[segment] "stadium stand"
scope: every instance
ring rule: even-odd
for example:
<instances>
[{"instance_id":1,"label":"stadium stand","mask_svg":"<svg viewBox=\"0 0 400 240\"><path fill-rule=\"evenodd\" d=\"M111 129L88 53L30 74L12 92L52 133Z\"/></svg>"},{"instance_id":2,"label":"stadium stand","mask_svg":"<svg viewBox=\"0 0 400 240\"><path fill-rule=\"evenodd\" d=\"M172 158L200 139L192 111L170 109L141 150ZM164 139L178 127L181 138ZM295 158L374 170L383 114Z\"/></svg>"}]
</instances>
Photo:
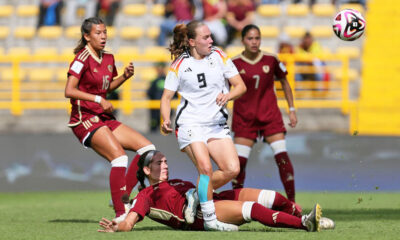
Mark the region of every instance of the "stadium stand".
<instances>
[{"instance_id":1,"label":"stadium stand","mask_svg":"<svg viewBox=\"0 0 400 240\"><path fill-rule=\"evenodd\" d=\"M349 81L360 84L361 70L360 58L363 54L363 40L347 43L340 40L333 34L331 26L332 16L340 9L348 7L355 8L362 12L366 12L361 5L331 5L329 0L320 0L311 7L304 4L291 4L291 0L284 0L279 4L262 4L258 6L255 18L255 23L260 26L262 37L262 49L272 53L276 53L280 37L285 33L295 47L306 31L310 31L317 41L321 43L324 50L321 57L328 64L324 70L330 77L328 82L295 82L295 73L303 71L317 71L313 69L302 69L295 66L294 62L303 59L299 56L281 55L281 59L286 63L289 70L289 79L293 84L297 108L337 108L345 112L352 100L359 96L349 96ZM0 83L9 82L2 89L1 101L11 101L12 91L21 91L20 101L37 100L46 101L43 107L67 109L68 104L63 95L64 85L67 78L66 74L69 62L73 57L73 49L80 37L80 26L43 27L36 29L38 10L38 0L15 0L1 6L0 17L0 41L3 45L0 49ZM147 99L146 92L149 82L157 75L152 64L158 61L170 62L171 58L166 46L156 46L156 39L159 33L159 26L164 16L164 5L159 3L146 2L138 0L123 0L113 26L107 28L109 41L106 47L115 54L119 74L129 61L134 61L135 67L135 76L129 84L121 89L124 98L133 101L138 100L142 101ZM231 58L243 50L239 38L230 45L225 50ZM12 89L12 82L16 70L19 76L13 80L20 81L19 90ZM125 109L122 113L129 113L134 107L134 101L124 105ZM19 115L27 105L19 109L11 112ZM50 101L65 102L65 105L54 104ZM277 93L279 97L283 97L277 85ZM85 16L81 12L78 17Z\"/></svg>"}]
</instances>

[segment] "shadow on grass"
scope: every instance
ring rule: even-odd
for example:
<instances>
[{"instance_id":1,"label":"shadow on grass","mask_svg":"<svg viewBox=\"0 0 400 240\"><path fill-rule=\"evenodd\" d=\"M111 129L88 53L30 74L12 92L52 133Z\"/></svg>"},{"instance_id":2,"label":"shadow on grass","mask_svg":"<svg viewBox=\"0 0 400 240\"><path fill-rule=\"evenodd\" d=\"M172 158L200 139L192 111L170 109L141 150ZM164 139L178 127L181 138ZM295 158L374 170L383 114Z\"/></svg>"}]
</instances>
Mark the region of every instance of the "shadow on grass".
<instances>
[{"instance_id":1,"label":"shadow on grass","mask_svg":"<svg viewBox=\"0 0 400 240\"><path fill-rule=\"evenodd\" d=\"M50 223L97 223L100 221L96 221L87 219L55 219L53 220L49 220Z\"/></svg>"},{"instance_id":2,"label":"shadow on grass","mask_svg":"<svg viewBox=\"0 0 400 240\"><path fill-rule=\"evenodd\" d=\"M323 216L331 218L335 220L346 221L360 221L358 220L367 221L373 221L385 219L386 220L400 220L400 209L362 209L352 210L334 209L330 209L324 210L323 208Z\"/></svg>"}]
</instances>

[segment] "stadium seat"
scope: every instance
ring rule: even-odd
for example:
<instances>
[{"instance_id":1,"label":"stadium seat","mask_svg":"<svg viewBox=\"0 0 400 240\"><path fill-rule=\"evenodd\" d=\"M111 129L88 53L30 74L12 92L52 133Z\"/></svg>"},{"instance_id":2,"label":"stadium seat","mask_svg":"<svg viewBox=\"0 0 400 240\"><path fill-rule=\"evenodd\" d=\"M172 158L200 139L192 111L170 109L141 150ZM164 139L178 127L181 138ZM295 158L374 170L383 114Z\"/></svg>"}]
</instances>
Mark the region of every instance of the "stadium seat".
<instances>
[{"instance_id":1,"label":"stadium seat","mask_svg":"<svg viewBox=\"0 0 400 240\"><path fill-rule=\"evenodd\" d=\"M262 4L264 5L260 5L257 9L257 12L260 16L265 17L276 17L281 15L281 9L280 5L276 4Z\"/></svg>"},{"instance_id":2,"label":"stadium seat","mask_svg":"<svg viewBox=\"0 0 400 240\"><path fill-rule=\"evenodd\" d=\"M140 54L139 55L139 51L138 47L126 46L121 46L117 51L117 55L127 56L127 55L129 56L134 60L138 58ZM123 57L116 56L116 59L119 59Z\"/></svg>"},{"instance_id":3,"label":"stadium seat","mask_svg":"<svg viewBox=\"0 0 400 240\"><path fill-rule=\"evenodd\" d=\"M289 4L287 7L287 9L286 14L289 16L302 17L306 17L309 13L309 7L305 4Z\"/></svg>"},{"instance_id":4,"label":"stadium seat","mask_svg":"<svg viewBox=\"0 0 400 240\"><path fill-rule=\"evenodd\" d=\"M3 47L0 47L0 55L4 55L5 53L5 51Z\"/></svg>"},{"instance_id":5,"label":"stadium seat","mask_svg":"<svg viewBox=\"0 0 400 240\"><path fill-rule=\"evenodd\" d=\"M336 9L334 5L333 4L329 4L317 3L312 6L312 12L314 16L323 17L327 17L332 18L334 15L336 11Z\"/></svg>"},{"instance_id":6,"label":"stadium seat","mask_svg":"<svg viewBox=\"0 0 400 240\"><path fill-rule=\"evenodd\" d=\"M241 53L244 49L244 47L242 46L230 46L226 48L225 51L228 56L228 57L232 58L240 54L241 54Z\"/></svg>"},{"instance_id":7,"label":"stadium seat","mask_svg":"<svg viewBox=\"0 0 400 240\"><path fill-rule=\"evenodd\" d=\"M36 67L27 72L29 81L37 82L35 81L47 82L52 81L54 76L54 72L53 68L44 67L38 68L40 67Z\"/></svg>"},{"instance_id":8,"label":"stadium seat","mask_svg":"<svg viewBox=\"0 0 400 240\"><path fill-rule=\"evenodd\" d=\"M62 36L62 28L59 26L43 26L38 29L38 37L44 39L49 39L53 40L58 39Z\"/></svg>"},{"instance_id":9,"label":"stadium seat","mask_svg":"<svg viewBox=\"0 0 400 240\"><path fill-rule=\"evenodd\" d=\"M35 48L34 53L35 56L50 56L48 55L54 56L58 54L58 51L56 47L37 47L39 48Z\"/></svg>"},{"instance_id":10,"label":"stadium seat","mask_svg":"<svg viewBox=\"0 0 400 240\"><path fill-rule=\"evenodd\" d=\"M74 49L74 47L64 47L63 49L62 47L61 54L62 56L67 57L71 57L71 62L74 55L73 51Z\"/></svg>"},{"instance_id":11,"label":"stadium seat","mask_svg":"<svg viewBox=\"0 0 400 240\"><path fill-rule=\"evenodd\" d=\"M160 30L161 29L157 26L153 26L149 28L148 29L146 32L146 36L150 39L155 39L159 36Z\"/></svg>"},{"instance_id":12,"label":"stadium seat","mask_svg":"<svg viewBox=\"0 0 400 240\"><path fill-rule=\"evenodd\" d=\"M0 26L0 39L5 39L9 36L10 30L8 26Z\"/></svg>"},{"instance_id":13,"label":"stadium seat","mask_svg":"<svg viewBox=\"0 0 400 240\"><path fill-rule=\"evenodd\" d=\"M36 30L35 27L23 26L19 26L21 27L16 27L14 31L14 36L15 38L28 40L32 39L35 35Z\"/></svg>"},{"instance_id":14,"label":"stadium seat","mask_svg":"<svg viewBox=\"0 0 400 240\"><path fill-rule=\"evenodd\" d=\"M291 38L299 38L303 37L306 32L306 29L304 27L298 26L288 26L284 27L284 32Z\"/></svg>"},{"instance_id":15,"label":"stadium seat","mask_svg":"<svg viewBox=\"0 0 400 240\"><path fill-rule=\"evenodd\" d=\"M107 39L110 39L111 40L115 38L116 34L116 32L115 27L111 26L107 26Z\"/></svg>"},{"instance_id":16,"label":"stadium seat","mask_svg":"<svg viewBox=\"0 0 400 240\"><path fill-rule=\"evenodd\" d=\"M149 87L149 81L132 81L131 84L131 89L134 90L139 90L146 91Z\"/></svg>"},{"instance_id":17,"label":"stadium seat","mask_svg":"<svg viewBox=\"0 0 400 240\"><path fill-rule=\"evenodd\" d=\"M12 16L14 8L12 7L14 6L8 5L3 5L1 6L0 7L1 9L0 14L0 18L10 18Z\"/></svg>"},{"instance_id":18,"label":"stadium seat","mask_svg":"<svg viewBox=\"0 0 400 240\"><path fill-rule=\"evenodd\" d=\"M316 25L311 27L310 33L316 38L331 38L333 35L333 31L331 26L323 25Z\"/></svg>"},{"instance_id":19,"label":"stadium seat","mask_svg":"<svg viewBox=\"0 0 400 240\"><path fill-rule=\"evenodd\" d=\"M155 4L152 6L151 13L155 16L163 16L165 11L165 9L164 4Z\"/></svg>"},{"instance_id":20,"label":"stadium seat","mask_svg":"<svg viewBox=\"0 0 400 240\"><path fill-rule=\"evenodd\" d=\"M279 31L278 27L274 26L260 26L261 36L263 38L277 38L279 35Z\"/></svg>"},{"instance_id":21,"label":"stadium seat","mask_svg":"<svg viewBox=\"0 0 400 240\"><path fill-rule=\"evenodd\" d=\"M166 62L170 61L170 52L165 48L167 47L155 46L151 46L146 48L143 55L140 56L145 60L158 61L160 61Z\"/></svg>"},{"instance_id":22,"label":"stadium seat","mask_svg":"<svg viewBox=\"0 0 400 240\"><path fill-rule=\"evenodd\" d=\"M142 37L143 35L143 29L139 27L133 26L124 26L126 27L122 27L120 31L120 36L122 39L129 40L136 40Z\"/></svg>"},{"instance_id":23,"label":"stadium seat","mask_svg":"<svg viewBox=\"0 0 400 240\"><path fill-rule=\"evenodd\" d=\"M18 17L33 17L38 15L39 11L39 7L36 5L18 5L17 8L16 12Z\"/></svg>"},{"instance_id":24,"label":"stadium seat","mask_svg":"<svg viewBox=\"0 0 400 240\"><path fill-rule=\"evenodd\" d=\"M66 82L67 80L67 76L68 68L57 68L56 71L56 80L59 82Z\"/></svg>"},{"instance_id":25,"label":"stadium seat","mask_svg":"<svg viewBox=\"0 0 400 240\"><path fill-rule=\"evenodd\" d=\"M142 16L147 13L147 8L145 4L130 4L123 6L123 8L122 10L123 14L130 16Z\"/></svg>"},{"instance_id":26,"label":"stadium seat","mask_svg":"<svg viewBox=\"0 0 400 240\"><path fill-rule=\"evenodd\" d=\"M12 81L13 76L14 76L12 68L4 68L6 69L2 69L0 72L1 77L0 77L2 81ZM22 68L20 68L19 71L19 78L20 80L25 79L26 75L26 70Z\"/></svg>"},{"instance_id":27,"label":"stadium seat","mask_svg":"<svg viewBox=\"0 0 400 240\"><path fill-rule=\"evenodd\" d=\"M80 26L71 26L66 28L64 33L65 37L69 38L70 39L80 39L81 37L81 35Z\"/></svg>"},{"instance_id":28,"label":"stadium seat","mask_svg":"<svg viewBox=\"0 0 400 240\"><path fill-rule=\"evenodd\" d=\"M31 53L31 49L27 47L12 47L11 49L10 47L7 53L8 56L17 56L19 57L24 56L22 57L29 56Z\"/></svg>"},{"instance_id":29,"label":"stadium seat","mask_svg":"<svg viewBox=\"0 0 400 240\"><path fill-rule=\"evenodd\" d=\"M336 51L337 54L344 55L348 57L350 58L348 59L359 59L360 57L360 49L358 47L344 46L340 46L342 47L338 47Z\"/></svg>"}]
</instances>

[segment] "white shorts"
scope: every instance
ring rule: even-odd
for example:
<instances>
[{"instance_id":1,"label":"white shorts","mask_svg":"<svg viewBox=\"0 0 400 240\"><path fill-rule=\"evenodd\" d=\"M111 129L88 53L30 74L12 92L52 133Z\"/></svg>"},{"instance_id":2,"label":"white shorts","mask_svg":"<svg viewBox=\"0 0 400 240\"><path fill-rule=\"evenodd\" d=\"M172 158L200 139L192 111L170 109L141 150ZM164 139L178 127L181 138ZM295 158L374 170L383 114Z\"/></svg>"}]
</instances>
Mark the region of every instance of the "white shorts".
<instances>
[{"instance_id":1,"label":"white shorts","mask_svg":"<svg viewBox=\"0 0 400 240\"><path fill-rule=\"evenodd\" d=\"M180 126L176 131L176 135L178 142L179 147L181 150L190 144L194 142L203 142L207 145L208 140L212 138L219 138L217 139L226 138L231 138L231 133L228 124L218 124L220 125L200 126Z\"/></svg>"}]
</instances>

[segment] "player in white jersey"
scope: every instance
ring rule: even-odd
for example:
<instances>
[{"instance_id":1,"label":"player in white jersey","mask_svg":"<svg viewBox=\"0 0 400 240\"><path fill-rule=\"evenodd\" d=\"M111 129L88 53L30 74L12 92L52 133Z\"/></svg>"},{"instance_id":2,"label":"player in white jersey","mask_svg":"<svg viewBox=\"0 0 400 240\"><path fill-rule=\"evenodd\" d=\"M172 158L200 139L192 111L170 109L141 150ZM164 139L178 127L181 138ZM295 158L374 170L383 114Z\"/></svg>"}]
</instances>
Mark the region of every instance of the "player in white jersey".
<instances>
[{"instance_id":1,"label":"player in white jersey","mask_svg":"<svg viewBox=\"0 0 400 240\"><path fill-rule=\"evenodd\" d=\"M164 91L161 100L161 114L163 121L161 131L167 134L173 131L170 119L171 108L170 103L176 91L182 96L180 105L177 110L175 125L175 131L180 149L188 155L198 170L199 176L197 190L198 196L203 214L205 229L218 230L230 230L230 226L216 220L214 204L212 200L212 191L222 186L234 178L239 173L239 160L226 121L228 117L228 113L225 107L226 103L239 97L247 91L245 85L232 61L220 49L212 47L213 42L209 28L203 22L193 21L186 25L182 24L176 26L174 30L174 39L170 47L171 53L175 59L172 63L165 82ZM219 169L213 172L210 156L214 160ZM229 82L234 87L229 91ZM186 219L190 221L194 219Z\"/></svg>"}]
</instances>

